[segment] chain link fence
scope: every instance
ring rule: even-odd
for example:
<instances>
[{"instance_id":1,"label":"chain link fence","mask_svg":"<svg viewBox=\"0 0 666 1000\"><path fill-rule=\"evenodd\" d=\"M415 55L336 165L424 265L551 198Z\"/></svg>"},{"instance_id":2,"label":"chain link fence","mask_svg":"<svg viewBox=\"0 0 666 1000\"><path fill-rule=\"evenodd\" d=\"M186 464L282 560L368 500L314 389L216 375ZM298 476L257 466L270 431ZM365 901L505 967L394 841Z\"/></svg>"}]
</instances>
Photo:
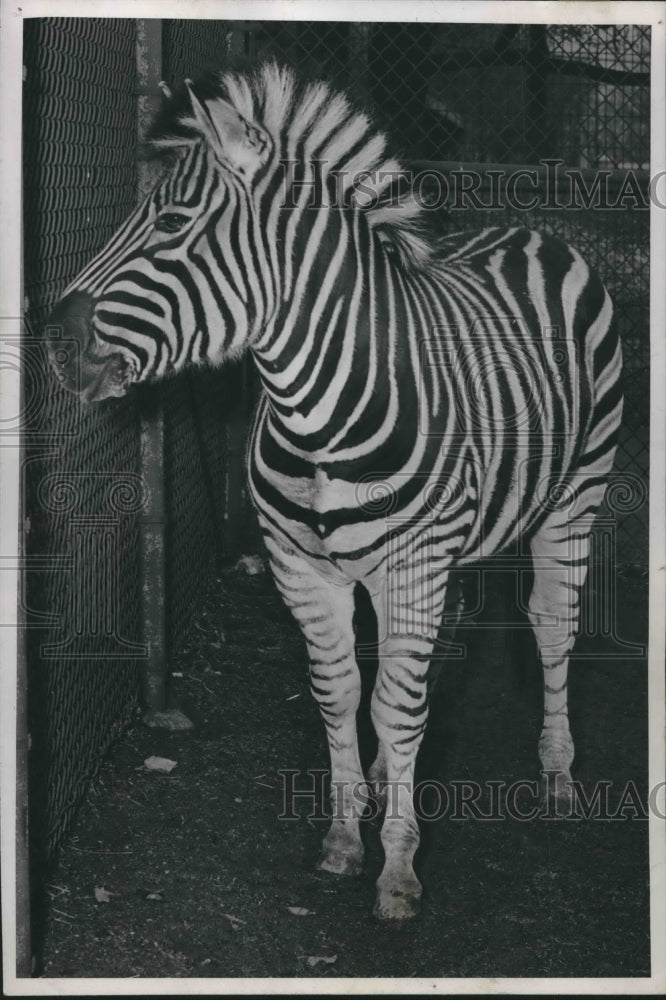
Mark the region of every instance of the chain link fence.
<instances>
[{"instance_id":1,"label":"chain link fence","mask_svg":"<svg viewBox=\"0 0 666 1000\"><path fill-rule=\"evenodd\" d=\"M87 408L60 389L47 364L43 344L47 315L67 285L106 243L137 203L137 23L129 19L48 18L26 21L24 41L24 207L26 330L25 344L25 458L22 483L26 521L26 611L30 734L31 846L35 885L39 886L42 870L61 842L108 746L135 716L138 707L140 669L146 654L142 616L142 519L146 513L146 488L141 462L142 392ZM165 520L167 649L173 652L186 635L203 590L221 558L230 556L243 544L249 519L239 473L248 407L243 372L208 371L157 388L165 418L163 464ZM200 22L180 22L164 39L164 61L180 75L194 74L224 47L227 30L219 21L202 30Z\"/></svg>"},{"instance_id":2,"label":"chain link fence","mask_svg":"<svg viewBox=\"0 0 666 1000\"><path fill-rule=\"evenodd\" d=\"M140 526L144 490L139 447L140 392L87 409L61 391L47 369L40 342L45 317L67 284L108 240L137 202L136 23L128 19L50 18L25 23L24 159L26 339L25 343L26 447L24 478L28 560L27 593L33 856L42 864L57 848L107 747L135 714L138 702L138 667L142 659ZM344 87L389 130L405 163L446 183L449 196L441 206L442 226L450 231L489 225L526 225L564 237L600 271L613 297L625 354L626 409L617 466L631 486L616 506L620 564L645 569L647 552L649 230L645 178L649 146L649 28L634 26L565 26L184 21L163 21L163 77L171 83L235 61L275 56L306 75L323 76ZM229 375L208 371L169 382L161 389L165 417L166 597L170 648L185 635L208 578L235 537L252 538L240 466L247 424L251 373L241 367ZM513 197L498 177L547 160L559 162L521 180ZM588 196L572 203L568 167L577 171ZM599 170L608 171L605 203L593 187ZM638 188L625 187L630 174Z\"/></svg>"},{"instance_id":3,"label":"chain link fence","mask_svg":"<svg viewBox=\"0 0 666 1000\"><path fill-rule=\"evenodd\" d=\"M137 511L140 506L136 401L129 399L116 406L84 410L50 377L41 345L42 327L54 302L67 283L111 236L135 204L136 117L134 88L135 40L133 23L124 21L45 19L26 22L24 44L24 207L26 325L25 356L25 454L23 491L27 534L27 615L32 859L37 872L63 836L86 789L89 778L111 741L131 718L136 704L136 660L140 631Z\"/></svg>"}]
</instances>

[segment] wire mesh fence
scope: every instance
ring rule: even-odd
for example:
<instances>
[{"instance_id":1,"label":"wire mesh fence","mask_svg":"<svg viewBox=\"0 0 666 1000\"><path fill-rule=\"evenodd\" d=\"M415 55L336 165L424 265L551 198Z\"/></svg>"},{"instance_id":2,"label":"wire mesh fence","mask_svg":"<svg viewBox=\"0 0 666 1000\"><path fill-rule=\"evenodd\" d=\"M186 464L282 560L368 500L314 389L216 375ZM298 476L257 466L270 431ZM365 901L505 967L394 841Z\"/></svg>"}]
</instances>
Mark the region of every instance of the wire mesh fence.
<instances>
[{"instance_id":1,"label":"wire mesh fence","mask_svg":"<svg viewBox=\"0 0 666 1000\"><path fill-rule=\"evenodd\" d=\"M325 77L347 88L359 103L367 104L407 158L488 163L533 163L557 155L569 166L647 167L649 151L649 72L650 28L636 25L549 25L250 22L230 25L233 35L227 49L259 57L274 56L293 65L308 76Z\"/></svg>"},{"instance_id":2,"label":"wire mesh fence","mask_svg":"<svg viewBox=\"0 0 666 1000\"><path fill-rule=\"evenodd\" d=\"M25 456L23 490L26 515L28 569L26 577L29 707L31 740L31 850L36 871L57 848L108 746L138 710L139 668L145 658L142 615L141 531L145 494L140 455L141 392L94 407L85 407L60 389L46 362L43 344L48 314L67 285L106 243L137 203L137 22L127 19L50 18L27 21L24 40L24 200L26 335L23 352L25 377ZM166 415L164 466L165 483L168 650L173 650L187 633L198 600L219 558L243 543L246 518L242 497L227 503L230 454L234 468L243 460L236 441L247 417L243 382L236 373L210 372L167 383L160 390ZM165 40L165 59L181 60L179 73L196 73L213 51L224 45L225 27L202 30L199 22L182 22L175 47ZM237 514L232 530L228 522L229 509Z\"/></svg>"},{"instance_id":3,"label":"wire mesh fence","mask_svg":"<svg viewBox=\"0 0 666 1000\"><path fill-rule=\"evenodd\" d=\"M134 26L128 21L46 19L27 22L25 30L24 182L25 288L27 307L24 495L28 524L27 612L31 749L31 837L34 860L42 861L62 837L87 786L88 779L112 739L132 716L136 701L139 588L136 513L140 505L135 401L130 399L112 407L84 410L48 374L40 341L44 320L63 287L110 237L135 204L135 163ZM89 101L93 88L98 100Z\"/></svg>"},{"instance_id":4,"label":"wire mesh fence","mask_svg":"<svg viewBox=\"0 0 666 1000\"><path fill-rule=\"evenodd\" d=\"M439 208L443 227L451 231L488 225L525 225L558 234L577 247L604 278L613 297L625 355L626 408L617 468L630 475L634 492L617 507L621 563L644 567L647 549L648 371L648 217L645 184L649 143L649 29L637 26L566 26L183 21L163 21L163 76L172 83L226 63L275 56L307 75L325 77L346 88L391 133L404 162L447 179L449 196ZM137 666L141 658L139 534L142 494L136 395L82 411L48 374L40 346L41 327L58 296L136 205L136 22L120 19L48 19L25 24L25 288L27 301L25 498L29 524L28 610L34 842L44 857L60 843L91 774L114 736L134 714L137 704ZM245 539L251 535L243 484L237 472L247 424L248 370L228 374L206 372L165 383L166 583L170 645L182 638L220 553L229 552L229 516L235 511ZM493 186L498 175L549 159L579 171L580 183L594 183L585 170L611 170L606 203L595 193L581 203L552 197L551 175L543 170L514 194ZM639 187L621 188L631 171Z\"/></svg>"}]
</instances>

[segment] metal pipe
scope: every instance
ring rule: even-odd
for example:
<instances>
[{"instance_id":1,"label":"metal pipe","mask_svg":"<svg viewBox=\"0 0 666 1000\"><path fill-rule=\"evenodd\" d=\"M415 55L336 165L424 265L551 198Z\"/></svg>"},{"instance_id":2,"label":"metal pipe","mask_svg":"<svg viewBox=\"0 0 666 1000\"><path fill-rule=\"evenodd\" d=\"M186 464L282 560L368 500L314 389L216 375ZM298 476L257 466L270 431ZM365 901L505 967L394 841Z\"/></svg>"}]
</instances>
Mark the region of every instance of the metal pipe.
<instances>
[{"instance_id":1,"label":"metal pipe","mask_svg":"<svg viewBox=\"0 0 666 1000\"><path fill-rule=\"evenodd\" d=\"M148 713L166 709L167 679L165 584L166 561L165 552L166 513L163 474L164 462L164 417L160 389L143 388L140 397L140 456L142 477L145 494L140 521L141 555L142 638L147 651L142 666L142 688L144 707ZM143 136L157 109L159 85L162 80L162 21L138 19L136 41L137 81L137 123L139 136ZM141 158L137 165L137 183L139 201L157 182L156 165Z\"/></svg>"},{"instance_id":2,"label":"metal pipe","mask_svg":"<svg viewBox=\"0 0 666 1000\"><path fill-rule=\"evenodd\" d=\"M167 647L166 592L166 540L167 518L164 477L164 445L165 433L162 388L142 387L140 398L140 460L145 497L140 521L141 551L142 636L146 651L142 666L142 690L144 709L144 721L147 725L171 729L190 729L193 724L178 708L169 707L168 686L170 672ZM158 108L159 93L168 91L168 85L162 78L162 21L155 19L137 19L136 26L137 100L137 123L139 136L144 136ZM137 165L137 183L139 199L143 198L158 182L161 170L158 163L140 158Z\"/></svg>"},{"instance_id":3,"label":"metal pipe","mask_svg":"<svg viewBox=\"0 0 666 1000\"><path fill-rule=\"evenodd\" d=\"M150 389L142 391L140 421L140 450L144 500L140 522L141 556L142 638L146 651L142 666L142 690L144 707L148 712L163 711L167 703L167 670L165 588L166 566L165 544L166 518L163 475L164 437L164 421L161 394Z\"/></svg>"}]
</instances>

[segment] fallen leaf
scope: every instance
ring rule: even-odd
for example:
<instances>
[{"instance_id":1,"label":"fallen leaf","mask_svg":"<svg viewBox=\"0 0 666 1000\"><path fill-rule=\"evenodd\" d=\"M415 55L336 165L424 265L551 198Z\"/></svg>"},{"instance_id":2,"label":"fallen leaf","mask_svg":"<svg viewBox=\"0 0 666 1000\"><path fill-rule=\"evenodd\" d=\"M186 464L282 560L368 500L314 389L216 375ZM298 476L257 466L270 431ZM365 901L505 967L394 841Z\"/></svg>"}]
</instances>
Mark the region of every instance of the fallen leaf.
<instances>
[{"instance_id":1,"label":"fallen leaf","mask_svg":"<svg viewBox=\"0 0 666 1000\"><path fill-rule=\"evenodd\" d=\"M237 570L242 570L248 575L257 575L263 573L265 568L262 559L255 555L244 555L239 559L234 568Z\"/></svg>"},{"instance_id":2,"label":"fallen leaf","mask_svg":"<svg viewBox=\"0 0 666 1000\"><path fill-rule=\"evenodd\" d=\"M231 925L233 931L237 931L240 930L241 926L245 924L245 921L230 914L222 913L221 916L228 920Z\"/></svg>"},{"instance_id":3,"label":"fallen leaf","mask_svg":"<svg viewBox=\"0 0 666 1000\"><path fill-rule=\"evenodd\" d=\"M102 887L94 887L94 895L97 902L104 903L109 903L111 900L111 893Z\"/></svg>"},{"instance_id":4,"label":"fallen leaf","mask_svg":"<svg viewBox=\"0 0 666 1000\"><path fill-rule=\"evenodd\" d=\"M337 954L332 956L305 956L307 964L311 967L313 967L321 963L328 964L332 964L336 962L338 957Z\"/></svg>"},{"instance_id":5,"label":"fallen leaf","mask_svg":"<svg viewBox=\"0 0 666 1000\"><path fill-rule=\"evenodd\" d=\"M298 906L288 906L287 910L294 915L298 916L302 916L313 915L315 911L312 911L306 908Z\"/></svg>"},{"instance_id":6,"label":"fallen leaf","mask_svg":"<svg viewBox=\"0 0 666 1000\"><path fill-rule=\"evenodd\" d=\"M158 756L151 756L144 760L144 766L146 769L162 773L169 773L177 766L177 762Z\"/></svg>"}]
</instances>

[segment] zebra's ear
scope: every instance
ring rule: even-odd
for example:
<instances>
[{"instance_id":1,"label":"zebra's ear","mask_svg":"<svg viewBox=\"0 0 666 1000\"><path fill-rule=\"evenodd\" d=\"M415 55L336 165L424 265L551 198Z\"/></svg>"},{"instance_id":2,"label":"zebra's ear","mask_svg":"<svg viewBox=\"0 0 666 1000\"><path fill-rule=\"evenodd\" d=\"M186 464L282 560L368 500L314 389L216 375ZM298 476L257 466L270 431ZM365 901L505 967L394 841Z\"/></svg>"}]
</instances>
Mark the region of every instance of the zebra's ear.
<instances>
[{"instance_id":1,"label":"zebra's ear","mask_svg":"<svg viewBox=\"0 0 666 1000\"><path fill-rule=\"evenodd\" d=\"M221 162L235 173L245 176L251 175L263 162L269 147L269 136L261 127L248 121L230 104L221 98L217 98L201 103L187 83L196 125Z\"/></svg>"}]
</instances>

